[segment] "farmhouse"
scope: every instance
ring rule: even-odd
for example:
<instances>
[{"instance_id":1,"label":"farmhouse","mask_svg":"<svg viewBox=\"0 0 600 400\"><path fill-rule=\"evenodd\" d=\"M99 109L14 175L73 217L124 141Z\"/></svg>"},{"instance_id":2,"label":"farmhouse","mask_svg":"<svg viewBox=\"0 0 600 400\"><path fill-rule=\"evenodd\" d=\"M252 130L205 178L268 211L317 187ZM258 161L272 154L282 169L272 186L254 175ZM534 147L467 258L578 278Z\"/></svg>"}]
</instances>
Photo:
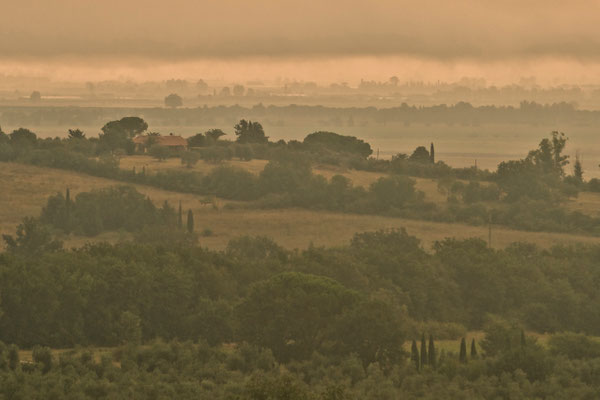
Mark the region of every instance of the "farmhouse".
<instances>
[{"instance_id":1,"label":"farmhouse","mask_svg":"<svg viewBox=\"0 0 600 400\"><path fill-rule=\"evenodd\" d=\"M145 152L149 147L153 145L157 145L167 147L172 149L181 150L188 146L187 140L182 137L171 133L167 136L155 135L142 135L134 137L133 140L136 146L136 150Z\"/></svg>"}]
</instances>

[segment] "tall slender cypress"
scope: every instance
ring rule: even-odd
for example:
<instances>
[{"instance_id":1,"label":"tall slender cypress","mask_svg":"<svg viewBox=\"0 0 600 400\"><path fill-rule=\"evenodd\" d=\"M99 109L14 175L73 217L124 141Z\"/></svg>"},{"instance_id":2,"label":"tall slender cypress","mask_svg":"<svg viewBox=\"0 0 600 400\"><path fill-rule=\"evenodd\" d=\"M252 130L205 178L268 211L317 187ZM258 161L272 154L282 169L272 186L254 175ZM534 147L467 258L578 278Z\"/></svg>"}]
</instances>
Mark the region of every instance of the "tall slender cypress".
<instances>
[{"instance_id":1,"label":"tall slender cypress","mask_svg":"<svg viewBox=\"0 0 600 400\"><path fill-rule=\"evenodd\" d=\"M526 337L523 329L521 329L520 344L522 348L525 348L526 346Z\"/></svg>"},{"instance_id":2,"label":"tall slender cypress","mask_svg":"<svg viewBox=\"0 0 600 400\"><path fill-rule=\"evenodd\" d=\"M65 196L65 220L63 224L65 229L66 233L70 233L71 229L71 203L70 194L70 190L67 186Z\"/></svg>"},{"instance_id":3,"label":"tall slender cypress","mask_svg":"<svg viewBox=\"0 0 600 400\"><path fill-rule=\"evenodd\" d=\"M431 142L430 147L430 160L433 165L435 162L435 155L434 146L433 142Z\"/></svg>"},{"instance_id":4,"label":"tall slender cypress","mask_svg":"<svg viewBox=\"0 0 600 400\"><path fill-rule=\"evenodd\" d=\"M459 357L459 361L462 363L466 363L467 361L467 357L466 342L464 336L461 340Z\"/></svg>"},{"instance_id":5,"label":"tall slender cypress","mask_svg":"<svg viewBox=\"0 0 600 400\"><path fill-rule=\"evenodd\" d=\"M433 338L431 334L429 336L428 358L429 365L433 368L437 367L436 366L436 352Z\"/></svg>"},{"instance_id":6,"label":"tall slender cypress","mask_svg":"<svg viewBox=\"0 0 600 400\"><path fill-rule=\"evenodd\" d=\"M192 209L188 210L187 219L187 229L188 233L193 233L194 231L194 220L192 210L190 210Z\"/></svg>"},{"instance_id":7,"label":"tall slender cypress","mask_svg":"<svg viewBox=\"0 0 600 400\"><path fill-rule=\"evenodd\" d=\"M477 351L475 341L476 340L472 339L471 346L471 359L477 359L478 355L477 356Z\"/></svg>"},{"instance_id":8,"label":"tall slender cypress","mask_svg":"<svg viewBox=\"0 0 600 400\"><path fill-rule=\"evenodd\" d=\"M8 365L11 370L15 370L20 365L19 348L15 345L13 344L8 347Z\"/></svg>"},{"instance_id":9,"label":"tall slender cypress","mask_svg":"<svg viewBox=\"0 0 600 400\"><path fill-rule=\"evenodd\" d=\"M421 342L421 352L420 356L421 362L421 367L422 367L428 364L427 346L424 333L422 333Z\"/></svg>"},{"instance_id":10,"label":"tall slender cypress","mask_svg":"<svg viewBox=\"0 0 600 400\"><path fill-rule=\"evenodd\" d=\"M182 220L182 204L180 199L179 203L178 214L178 227L181 229L183 225Z\"/></svg>"},{"instance_id":11,"label":"tall slender cypress","mask_svg":"<svg viewBox=\"0 0 600 400\"><path fill-rule=\"evenodd\" d=\"M417 371L419 371L420 367L419 353L416 342L413 338L412 342L411 351L411 360L413 363Z\"/></svg>"}]
</instances>

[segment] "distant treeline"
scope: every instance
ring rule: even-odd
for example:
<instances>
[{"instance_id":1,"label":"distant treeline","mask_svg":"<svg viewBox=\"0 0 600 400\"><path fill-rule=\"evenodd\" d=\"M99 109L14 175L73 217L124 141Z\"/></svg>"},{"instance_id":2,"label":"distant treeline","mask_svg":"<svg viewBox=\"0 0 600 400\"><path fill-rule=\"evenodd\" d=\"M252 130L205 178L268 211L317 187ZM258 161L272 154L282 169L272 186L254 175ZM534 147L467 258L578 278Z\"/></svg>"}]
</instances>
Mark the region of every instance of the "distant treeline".
<instances>
[{"instance_id":1,"label":"distant treeline","mask_svg":"<svg viewBox=\"0 0 600 400\"><path fill-rule=\"evenodd\" d=\"M368 144L358 139L329 132L317 132L308 136L304 142L269 142L260 124L242 120L236 127L237 143L216 141L200 150L230 149L260 150L270 161L258 176L240 168L220 166L205 175L192 171L165 170L150 174L146 170L120 170L118 152L123 153L130 145L132 132L146 130L147 124L141 118L129 117L105 124L100 139L87 139L80 130L71 130L69 139L38 139L34 133L26 129L16 130L9 134L0 133L0 161L16 161L34 165L70 170L121 181L150 185L173 191L217 196L225 199L251 201L247 206L270 208L299 207L334 211L395 216L446 222L464 222L477 225L491 223L527 230L600 234L600 219L577 212L571 212L560 205L561 201L585 189L595 190L599 180L585 182L577 159L574 176L565 176L564 168L568 161L563 152L567 140L563 133L554 132L550 138L543 139L537 149L530 151L525 159L503 162L494 173L475 169L453 169L434 159L434 148L418 147L410 156L399 154L389 161L366 158L371 150ZM356 187L346 178L340 175L334 176L330 181L312 172L311 163L314 159L353 163L358 160L367 169L381 170L389 173L366 188ZM437 177L440 191L447 194L448 204L444 208L425 201L423 194L415 190L415 181L405 175ZM189 156L197 153L193 150L181 151L176 154L185 163L190 163ZM466 185L455 178L486 179L487 183L472 181ZM194 136L207 140L211 136L207 133ZM103 148L98 158L92 157Z\"/></svg>"},{"instance_id":2,"label":"distant treeline","mask_svg":"<svg viewBox=\"0 0 600 400\"><path fill-rule=\"evenodd\" d=\"M439 124L475 125L487 123L516 124L536 124L553 126L560 124L600 125L600 111L579 110L571 103L540 104L533 102L523 101L519 107L507 106L474 106L465 102L460 102L453 105L419 106L411 106L405 103L398 107L385 108L365 107L338 108L334 107L296 105L280 106L259 104L248 108L237 105L175 109L165 108L70 107L4 106L0 107L0 124L15 126L101 126L105 121L119 118L123 115L139 115L153 124L162 126L231 125L243 118L264 121L270 125L279 125L295 121L311 121L322 124L325 120L333 125L353 126L366 122L370 123Z\"/></svg>"}]
</instances>

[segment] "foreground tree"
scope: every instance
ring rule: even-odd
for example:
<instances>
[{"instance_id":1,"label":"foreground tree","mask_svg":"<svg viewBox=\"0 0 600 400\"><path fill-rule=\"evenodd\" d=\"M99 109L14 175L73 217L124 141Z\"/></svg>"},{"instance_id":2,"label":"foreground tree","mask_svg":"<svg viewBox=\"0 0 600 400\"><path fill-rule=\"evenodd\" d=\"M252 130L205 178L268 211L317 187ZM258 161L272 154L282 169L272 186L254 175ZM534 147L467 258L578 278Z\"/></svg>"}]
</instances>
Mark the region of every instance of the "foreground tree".
<instances>
[{"instance_id":1,"label":"foreground tree","mask_svg":"<svg viewBox=\"0 0 600 400\"><path fill-rule=\"evenodd\" d=\"M31 217L26 217L21 224L17 227L16 236L8 235L2 235L9 251L26 255L37 255L58 250L62 248L62 242L53 239L48 227L42 224L37 220Z\"/></svg>"},{"instance_id":2,"label":"foreground tree","mask_svg":"<svg viewBox=\"0 0 600 400\"><path fill-rule=\"evenodd\" d=\"M337 324L333 322L340 317L346 308L351 308L359 299L358 294L346 288L336 281L329 278L294 272L290 272L277 275L267 280L254 284L245 300L239 305L236 311L239 327L239 338L251 344L270 348L277 359L283 361L306 359L316 351L325 351L328 338L339 332L337 328L345 322L354 321L353 314L349 314ZM343 341L340 337L334 344L341 345ZM343 348L337 347L336 352L343 352ZM347 332L350 336L353 332Z\"/></svg>"}]
</instances>

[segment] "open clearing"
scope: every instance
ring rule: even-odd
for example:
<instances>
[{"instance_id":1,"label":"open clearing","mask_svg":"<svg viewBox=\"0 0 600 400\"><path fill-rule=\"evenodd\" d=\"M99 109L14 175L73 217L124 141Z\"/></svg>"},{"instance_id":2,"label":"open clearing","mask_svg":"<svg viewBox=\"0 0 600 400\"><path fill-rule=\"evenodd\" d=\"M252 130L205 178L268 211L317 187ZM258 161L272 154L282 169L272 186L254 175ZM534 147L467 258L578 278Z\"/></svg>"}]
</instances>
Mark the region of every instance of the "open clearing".
<instances>
[{"instance_id":1,"label":"open clearing","mask_svg":"<svg viewBox=\"0 0 600 400\"><path fill-rule=\"evenodd\" d=\"M311 243L317 246L337 246L346 244L355 233L380 229L405 227L409 233L420 238L427 249L435 241L450 237L462 238L477 237L487 240L488 227L422 221L398 218L291 209L272 210L224 209L225 200L220 202L221 207L217 210L200 202L202 196L176 193L141 185L134 185L137 190L149 196L157 205L168 199L175 206L181 199L184 209L191 208L194 212L198 233L210 228L212 236L199 238L201 245L214 249L223 249L230 239L244 235L260 235L270 237L287 248L307 248ZM79 192L123 183L62 170L48 169L13 163L0 163L0 233L11 234L24 216L38 216L48 196L69 188L74 196ZM498 227L493 227L493 247L503 247L515 241L528 241L543 247L548 247L555 244L586 243L600 243L600 237L540 232L527 232ZM73 237L65 241L67 245L76 246L89 241L107 240L112 242L129 237L125 232L109 232L95 238Z\"/></svg>"},{"instance_id":2,"label":"open clearing","mask_svg":"<svg viewBox=\"0 0 600 400\"><path fill-rule=\"evenodd\" d=\"M259 174L264 168L268 161L264 160L255 160L247 161L233 160L225 161L221 164L212 164L201 160L191 169L182 165L179 158L171 158L164 161L159 161L149 156L141 155L122 157L120 163L121 168L129 170L135 167L137 171L141 171L142 167L146 167L146 172L150 173L162 170L196 171L206 174L219 165L225 165L243 168L255 174ZM347 177L356 186L367 187L381 177L386 176L384 173L360 171L328 165L319 165L312 169L315 174L323 175L327 180L338 174ZM578 197L570 200L565 205L572 211L577 211L594 216L600 216L600 193L581 192ZM415 188L425 193L425 199L443 207L446 203L446 195L438 191L437 181L433 179L411 177L416 181ZM488 184L483 181L483 185Z\"/></svg>"},{"instance_id":3,"label":"open clearing","mask_svg":"<svg viewBox=\"0 0 600 400\"><path fill-rule=\"evenodd\" d=\"M147 174L163 170L193 171L207 174L213 169L219 166L229 166L242 168L257 175L263 170L268 161L255 159L250 161L232 160L224 161L218 164L205 162L201 160L191 168L181 164L180 158L170 158L163 161L159 161L149 156L143 155L137 155L120 158L120 167L126 170L130 170L135 167L138 172L145 168ZM367 187L385 174L372 172L351 170L346 168L324 165L319 165L313 169L313 172L324 176L328 179L337 174L342 175L350 179L354 185Z\"/></svg>"}]
</instances>

